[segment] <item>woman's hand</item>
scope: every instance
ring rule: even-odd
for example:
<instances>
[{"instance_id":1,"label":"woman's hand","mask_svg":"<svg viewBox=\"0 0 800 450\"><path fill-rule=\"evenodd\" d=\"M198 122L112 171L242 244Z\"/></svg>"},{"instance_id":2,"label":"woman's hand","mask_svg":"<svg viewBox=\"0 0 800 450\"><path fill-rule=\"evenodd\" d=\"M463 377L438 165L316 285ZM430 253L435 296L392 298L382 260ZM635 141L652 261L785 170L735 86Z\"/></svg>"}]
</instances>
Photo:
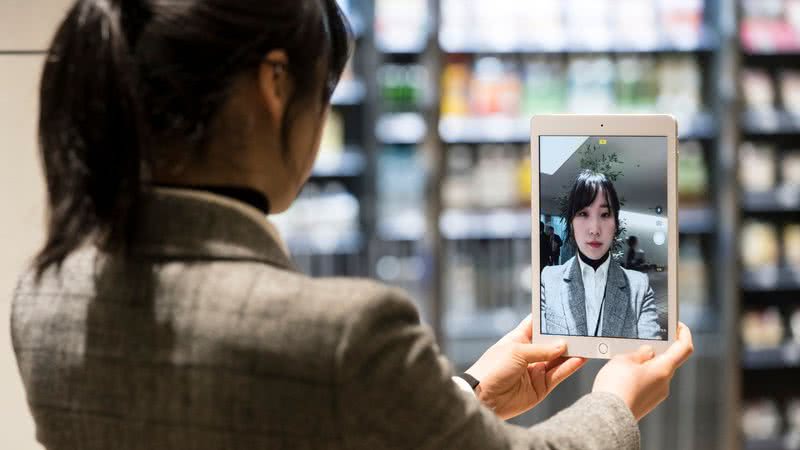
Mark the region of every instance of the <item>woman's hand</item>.
<instances>
[{"instance_id":1,"label":"woman's hand","mask_svg":"<svg viewBox=\"0 0 800 450\"><path fill-rule=\"evenodd\" d=\"M679 322L677 334L677 340L661 355L654 357L654 350L648 346L643 346L636 352L624 355L620 355L610 360L597 374L592 392L606 392L614 394L621 398L631 410L636 419L640 420L666 398L669 393L669 385L676 369L684 363L693 352L693 346L691 332L685 324Z\"/></svg>"},{"instance_id":2,"label":"woman's hand","mask_svg":"<svg viewBox=\"0 0 800 450\"><path fill-rule=\"evenodd\" d=\"M531 343L532 320L530 315L514 329L486 351L481 357L467 372L481 382L476 389L476 394L482 403L493 410L503 419L514 417L530 409L541 401L562 381L577 371L586 361L582 358L566 358L560 356L566 351L566 345L562 342L557 345L540 345Z\"/></svg>"}]
</instances>

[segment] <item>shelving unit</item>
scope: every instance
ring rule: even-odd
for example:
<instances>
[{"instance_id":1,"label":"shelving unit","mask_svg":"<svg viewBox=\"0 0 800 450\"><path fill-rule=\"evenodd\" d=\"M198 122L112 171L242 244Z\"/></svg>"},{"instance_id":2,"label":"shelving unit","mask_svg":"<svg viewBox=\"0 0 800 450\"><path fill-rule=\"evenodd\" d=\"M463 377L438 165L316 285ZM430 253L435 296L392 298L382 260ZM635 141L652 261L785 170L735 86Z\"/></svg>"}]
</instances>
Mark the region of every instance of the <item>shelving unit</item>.
<instances>
[{"instance_id":1,"label":"shelving unit","mask_svg":"<svg viewBox=\"0 0 800 450\"><path fill-rule=\"evenodd\" d=\"M781 449L798 448L798 415L791 412L790 403L800 397L800 387L794 381L800 373L800 334L792 314L800 310L800 265L793 256L788 228L792 224L800 225L800 186L786 159L795 148L800 130L800 119L797 102L793 97L792 79L800 68L800 33L790 17L799 12L798 5L783 1L767 2L739 1L742 11L739 38L742 108L738 118L741 129L741 142L751 146L739 153L744 173L750 175L743 180L740 196L742 227L742 266L740 279L742 322L740 364L742 383L740 393L744 418L762 417L749 425L757 434L742 434L746 449ZM747 240L755 229L765 231L757 245L768 252L761 255ZM771 409L760 412L765 402ZM763 258L763 263L756 266L757 258ZM767 163L759 167L759 161Z\"/></svg>"}]
</instances>

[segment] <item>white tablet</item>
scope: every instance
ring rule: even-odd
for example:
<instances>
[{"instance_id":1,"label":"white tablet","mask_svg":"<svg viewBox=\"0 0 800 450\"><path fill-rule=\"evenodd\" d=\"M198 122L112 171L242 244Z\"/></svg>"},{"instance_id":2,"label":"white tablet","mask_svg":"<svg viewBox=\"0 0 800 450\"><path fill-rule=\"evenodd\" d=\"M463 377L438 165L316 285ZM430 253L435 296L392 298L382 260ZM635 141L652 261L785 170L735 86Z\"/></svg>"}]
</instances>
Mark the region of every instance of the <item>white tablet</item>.
<instances>
[{"instance_id":1,"label":"white tablet","mask_svg":"<svg viewBox=\"0 0 800 450\"><path fill-rule=\"evenodd\" d=\"M594 358L608 358L635 350L646 343L658 353L663 352L676 337L678 318L677 285L677 122L669 115L537 115L532 118L531 150L532 170L532 260L533 292L533 342L544 344L562 339L567 341L567 355Z\"/></svg>"}]
</instances>

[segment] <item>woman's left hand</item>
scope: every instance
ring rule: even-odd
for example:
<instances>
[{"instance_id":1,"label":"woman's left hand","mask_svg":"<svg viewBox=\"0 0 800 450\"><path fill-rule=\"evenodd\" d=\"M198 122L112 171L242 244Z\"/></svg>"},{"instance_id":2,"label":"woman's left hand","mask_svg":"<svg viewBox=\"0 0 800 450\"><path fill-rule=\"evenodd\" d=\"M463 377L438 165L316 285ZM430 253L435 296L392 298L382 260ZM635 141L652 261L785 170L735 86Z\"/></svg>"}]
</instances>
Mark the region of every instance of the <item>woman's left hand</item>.
<instances>
[{"instance_id":1,"label":"woman's left hand","mask_svg":"<svg viewBox=\"0 0 800 450\"><path fill-rule=\"evenodd\" d=\"M568 358L560 356L567 350L565 343L542 345L531 343L532 329L532 320L530 314L514 329L486 351L481 357L467 372L481 382L476 389L476 394L480 401L503 419L512 418L530 409L541 401L562 381L577 371L585 362L585 358Z\"/></svg>"}]
</instances>

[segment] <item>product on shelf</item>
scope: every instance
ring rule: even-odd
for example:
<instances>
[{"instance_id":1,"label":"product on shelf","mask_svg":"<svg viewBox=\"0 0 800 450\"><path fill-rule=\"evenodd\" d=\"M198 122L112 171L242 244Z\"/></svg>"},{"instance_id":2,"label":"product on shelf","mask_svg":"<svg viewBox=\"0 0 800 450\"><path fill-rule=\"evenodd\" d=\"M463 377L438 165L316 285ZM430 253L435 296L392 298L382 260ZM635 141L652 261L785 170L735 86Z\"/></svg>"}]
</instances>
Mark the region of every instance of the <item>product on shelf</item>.
<instances>
[{"instance_id":1,"label":"product on shelf","mask_svg":"<svg viewBox=\"0 0 800 450\"><path fill-rule=\"evenodd\" d=\"M514 207L518 202L516 181L514 176L517 165L517 159L513 148L500 145L486 145L478 148L478 161L475 168L474 175L476 184L472 194L477 196L477 205L484 208L507 207Z\"/></svg>"},{"instance_id":2,"label":"product on shelf","mask_svg":"<svg viewBox=\"0 0 800 450\"><path fill-rule=\"evenodd\" d=\"M679 144L680 148L678 172L680 175L678 179L678 188L681 205L686 206L706 203L707 199L706 196L709 189L708 172L703 153L700 143L696 141L680 142Z\"/></svg>"},{"instance_id":3,"label":"product on shelf","mask_svg":"<svg viewBox=\"0 0 800 450\"><path fill-rule=\"evenodd\" d=\"M377 73L377 82L383 106L387 111L404 111L416 109L428 102L429 92L429 76L427 68L421 65L398 65L388 64L381 67Z\"/></svg>"},{"instance_id":4,"label":"product on shelf","mask_svg":"<svg viewBox=\"0 0 800 450\"><path fill-rule=\"evenodd\" d=\"M746 438L751 439L773 439L779 437L782 426L782 418L776 401L772 399L762 399L745 403L742 414L742 430Z\"/></svg>"},{"instance_id":5,"label":"product on shelf","mask_svg":"<svg viewBox=\"0 0 800 450\"><path fill-rule=\"evenodd\" d=\"M378 155L377 168L377 178L378 231L381 236L387 239L397 238L414 240L420 238L425 231L425 198L426 170L419 150L416 146L396 145L384 147Z\"/></svg>"},{"instance_id":6,"label":"product on shelf","mask_svg":"<svg viewBox=\"0 0 800 450\"><path fill-rule=\"evenodd\" d=\"M482 51L504 51L521 50L526 51L571 49L576 50L636 49L646 50L668 46L678 48L695 48L701 40L704 4L702 0L537 0L533 2L521 2L517 0L442 0L439 39L442 48L449 52Z\"/></svg>"},{"instance_id":7,"label":"product on shelf","mask_svg":"<svg viewBox=\"0 0 800 450\"><path fill-rule=\"evenodd\" d=\"M796 269L800 270L800 224L788 224L784 226L783 236L784 252L784 259L788 265Z\"/></svg>"},{"instance_id":8,"label":"product on shelf","mask_svg":"<svg viewBox=\"0 0 800 450\"><path fill-rule=\"evenodd\" d=\"M659 93L656 106L659 111L667 111L679 117L690 115L699 112L702 104L701 93L702 82L700 68L696 58L686 55L663 56L659 61L658 72Z\"/></svg>"},{"instance_id":9,"label":"product on shelf","mask_svg":"<svg viewBox=\"0 0 800 450\"><path fill-rule=\"evenodd\" d=\"M428 0L375 0L375 21L374 26L376 46L384 52L410 53L423 51L425 47L429 31L431 25Z\"/></svg>"},{"instance_id":10,"label":"product on shelf","mask_svg":"<svg viewBox=\"0 0 800 450\"><path fill-rule=\"evenodd\" d=\"M800 114L800 71L796 70L783 69L779 73L778 77L783 107L788 111L796 114Z\"/></svg>"},{"instance_id":11,"label":"product on shelf","mask_svg":"<svg viewBox=\"0 0 800 450\"><path fill-rule=\"evenodd\" d=\"M781 165L782 185L794 188L800 188L800 150L794 150L785 152Z\"/></svg>"},{"instance_id":12,"label":"product on shelf","mask_svg":"<svg viewBox=\"0 0 800 450\"><path fill-rule=\"evenodd\" d=\"M478 115L488 115L501 114L515 117L519 112L519 102L521 95L521 83L515 63L492 57L481 57L476 60L471 80L470 92L471 110Z\"/></svg>"},{"instance_id":13,"label":"product on shelf","mask_svg":"<svg viewBox=\"0 0 800 450\"><path fill-rule=\"evenodd\" d=\"M520 119L521 123L521 134L527 134L529 126L528 120L532 114L570 112L577 113L665 111L684 119L698 113L701 108L701 73L695 57L690 55L653 57L640 55L615 57L601 56L570 55L566 61L557 56L530 56L520 59L513 56L485 56L471 60L462 56L451 56L443 69L441 111L443 120L456 117ZM501 124L493 122L487 126L486 133L493 133Z\"/></svg>"},{"instance_id":14,"label":"product on shelf","mask_svg":"<svg viewBox=\"0 0 800 450\"><path fill-rule=\"evenodd\" d=\"M564 111L566 107L566 96L567 90L564 65L560 59L534 57L527 60L524 65L522 110L524 115L528 116L539 113L555 113Z\"/></svg>"},{"instance_id":15,"label":"product on shelf","mask_svg":"<svg viewBox=\"0 0 800 450\"><path fill-rule=\"evenodd\" d=\"M786 52L800 50L800 14L798 2L794 0L742 0L742 6L743 16L741 21L740 32L742 45L748 52Z\"/></svg>"},{"instance_id":16,"label":"product on shelf","mask_svg":"<svg viewBox=\"0 0 800 450\"><path fill-rule=\"evenodd\" d=\"M659 89L655 60L650 57L622 57L617 60L617 66L616 101L618 110L626 112L640 112L651 111L655 108Z\"/></svg>"},{"instance_id":17,"label":"product on shelf","mask_svg":"<svg viewBox=\"0 0 800 450\"><path fill-rule=\"evenodd\" d=\"M746 108L753 111L773 111L775 108L775 94L772 80L768 72L763 69L748 68L743 71L741 80L742 86L743 97Z\"/></svg>"},{"instance_id":18,"label":"product on shelf","mask_svg":"<svg viewBox=\"0 0 800 450\"><path fill-rule=\"evenodd\" d=\"M307 184L300 195L286 212L270 217L274 222L291 249L298 247L311 247L315 252L322 253L331 252L338 248L342 242L352 242L359 231L359 201L339 183L330 182L323 185L312 183Z\"/></svg>"},{"instance_id":19,"label":"product on shelf","mask_svg":"<svg viewBox=\"0 0 800 450\"><path fill-rule=\"evenodd\" d=\"M698 307L706 304L709 292L707 284L708 280L707 263L703 254L699 238L696 236L681 237L679 251L680 259L678 280L679 278L679 296L682 308L686 306Z\"/></svg>"},{"instance_id":20,"label":"product on shelf","mask_svg":"<svg viewBox=\"0 0 800 450\"><path fill-rule=\"evenodd\" d=\"M739 178L744 190L752 192L761 192L770 190L774 188L776 184L775 177L776 173L775 152L772 146L764 144L757 144L750 142L745 142L741 144L739 153L740 157L739 172Z\"/></svg>"},{"instance_id":21,"label":"product on shelf","mask_svg":"<svg viewBox=\"0 0 800 450\"><path fill-rule=\"evenodd\" d=\"M766 223L750 220L743 225L741 231L740 251L743 264L746 269L755 270L778 267L779 261L779 249L777 232L774 225Z\"/></svg>"},{"instance_id":22,"label":"product on shelf","mask_svg":"<svg viewBox=\"0 0 800 450\"><path fill-rule=\"evenodd\" d=\"M752 349L763 349L776 348L784 342L785 330L782 317L779 310L775 306L762 311L747 311L742 316L741 332L743 341L747 348Z\"/></svg>"},{"instance_id":23,"label":"product on shelf","mask_svg":"<svg viewBox=\"0 0 800 450\"><path fill-rule=\"evenodd\" d=\"M330 111L324 124L320 142L320 157L325 157L325 155L337 155L341 153L344 147L344 125L342 117L337 111Z\"/></svg>"},{"instance_id":24,"label":"product on shelf","mask_svg":"<svg viewBox=\"0 0 800 450\"><path fill-rule=\"evenodd\" d=\"M789 322L792 339L795 344L800 344L800 308L795 308L790 317Z\"/></svg>"},{"instance_id":25,"label":"product on shelf","mask_svg":"<svg viewBox=\"0 0 800 450\"><path fill-rule=\"evenodd\" d=\"M442 186L442 199L445 208L470 208L474 199L473 182L473 173L472 152L469 147L461 145L448 148L446 157L447 171Z\"/></svg>"},{"instance_id":26,"label":"product on shelf","mask_svg":"<svg viewBox=\"0 0 800 450\"><path fill-rule=\"evenodd\" d=\"M588 113L592 112L599 113L611 112L615 105L615 69L612 59L607 56L583 56L570 59L567 71L568 88L567 105L569 111L577 113Z\"/></svg>"}]
</instances>

